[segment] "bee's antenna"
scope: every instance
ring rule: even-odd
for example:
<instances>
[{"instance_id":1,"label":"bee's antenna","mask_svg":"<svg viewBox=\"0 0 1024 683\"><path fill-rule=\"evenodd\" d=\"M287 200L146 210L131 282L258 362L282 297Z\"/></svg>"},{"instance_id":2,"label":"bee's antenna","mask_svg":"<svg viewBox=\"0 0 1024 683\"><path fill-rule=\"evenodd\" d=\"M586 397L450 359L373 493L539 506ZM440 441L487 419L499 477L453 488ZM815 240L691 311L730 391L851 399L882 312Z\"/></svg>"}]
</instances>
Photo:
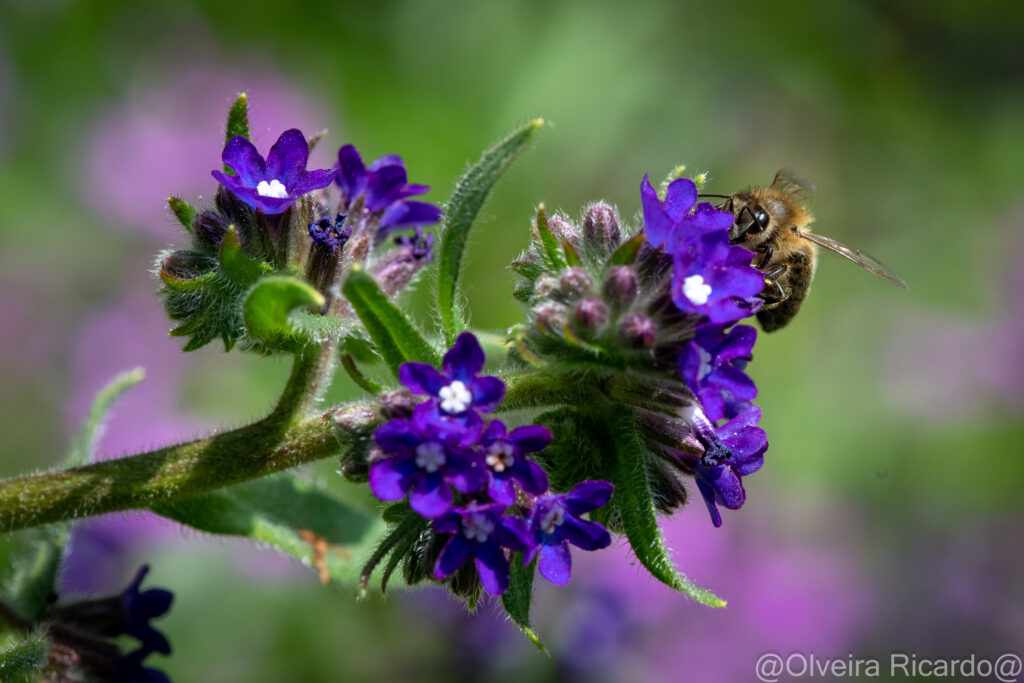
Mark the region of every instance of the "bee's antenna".
<instances>
[{"instance_id":1,"label":"bee's antenna","mask_svg":"<svg viewBox=\"0 0 1024 683\"><path fill-rule=\"evenodd\" d=\"M728 199L732 195L728 195L709 193L702 193L698 194L698 198L705 197L710 197Z\"/></svg>"}]
</instances>

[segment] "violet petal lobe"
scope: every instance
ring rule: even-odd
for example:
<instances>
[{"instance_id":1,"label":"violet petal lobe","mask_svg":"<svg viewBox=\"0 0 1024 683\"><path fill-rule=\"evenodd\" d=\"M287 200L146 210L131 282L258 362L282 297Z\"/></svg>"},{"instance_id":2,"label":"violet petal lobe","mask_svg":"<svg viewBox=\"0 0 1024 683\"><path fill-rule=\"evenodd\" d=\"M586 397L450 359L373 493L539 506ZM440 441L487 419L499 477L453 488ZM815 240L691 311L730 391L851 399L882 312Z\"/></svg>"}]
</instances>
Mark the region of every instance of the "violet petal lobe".
<instances>
[{"instance_id":1,"label":"violet petal lobe","mask_svg":"<svg viewBox=\"0 0 1024 683\"><path fill-rule=\"evenodd\" d=\"M380 221L380 229L390 232L402 229L435 224L440 220L442 213L440 208L427 202L410 200L397 202L387 207L382 214Z\"/></svg>"},{"instance_id":2,"label":"violet petal lobe","mask_svg":"<svg viewBox=\"0 0 1024 683\"><path fill-rule=\"evenodd\" d=\"M591 551L606 548L611 544L611 535L604 526L599 523L580 519L570 515L566 517L561 527L561 537L572 544L584 550Z\"/></svg>"},{"instance_id":3,"label":"violet petal lobe","mask_svg":"<svg viewBox=\"0 0 1024 683\"><path fill-rule=\"evenodd\" d=\"M716 528L722 526L723 521L721 515L716 506L716 495L713 486L702 478L699 477L696 479L697 485L711 517L713 524Z\"/></svg>"},{"instance_id":4,"label":"violet petal lobe","mask_svg":"<svg viewBox=\"0 0 1024 683\"><path fill-rule=\"evenodd\" d=\"M446 375L453 380L459 380L467 384L482 371L486 359L483 350L475 336L468 332L464 332L459 335L451 348L445 355L443 359L443 368Z\"/></svg>"},{"instance_id":5,"label":"violet petal lobe","mask_svg":"<svg viewBox=\"0 0 1024 683\"><path fill-rule=\"evenodd\" d=\"M600 508L610 501L614 488L611 483L597 480L590 480L579 483L571 492L565 495L566 510L576 516Z\"/></svg>"},{"instance_id":6,"label":"violet petal lobe","mask_svg":"<svg viewBox=\"0 0 1024 683\"><path fill-rule=\"evenodd\" d=\"M470 385L470 390L473 397L473 407L482 412L488 413L495 409L501 402L504 397L506 390L505 383L497 377L485 376L474 379Z\"/></svg>"},{"instance_id":7,"label":"violet petal lobe","mask_svg":"<svg viewBox=\"0 0 1024 683\"><path fill-rule=\"evenodd\" d=\"M222 154L223 163L234 170L243 185L254 188L259 182L266 179L266 163L251 141L241 136L234 136L227 143Z\"/></svg>"},{"instance_id":8,"label":"violet petal lobe","mask_svg":"<svg viewBox=\"0 0 1024 683\"><path fill-rule=\"evenodd\" d=\"M473 554L473 543L456 530L442 550L435 564L434 571L434 578L443 579L450 576L462 566Z\"/></svg>"},{"instance_id":9,"label":"violet petal lobe","mask_svg":"<svg viewBox=\"0 0 1024 683\"><path fill-rule=\"evenodd\" d=\"M536 425L525 425L512 430L507 436L508 440L516 446L521 453L532 453L541 451L549 445L553 439L553 435L547 428Z\"/></svg>"},{"instance_id":10,"label":"violet petal lobe","mask_svg":"<svg viewBox=\"0 0 1024 683\"><path fill-rule=\"evenodd\" d=\"M661 202L654 188L650 185L648 177L645 174L641 187L644 228L647 242L654 247L659 247L665 245L672 230L673 222Z\"/></svg>"},{"instance_id":11,"label":"violet petal lobe","mask_svg":"<svg viewBox=\"0 0 1024 683\"><path fill-rule=\"evenodd\" d=\"M415 394L437 396L442 388L448 385L450 380L430 364L417 362L407 362L402 364L399 370L399 381Z\"/></svg>"},{"instance_id":12,"label":"violet petal lobe","mask_svg":"<svg viewBox=\"0 0 1024 683\"><path fill-rule=\"evenodd\" d=\"M340 147L338 155L339 162L336 182L343 191L346 201L365 191L367 180L367 170L360 155L354 146L350 144Z\"/></svg>"},{"instance_id":13,"label":"violet petal lobe","mask_svg":"<svg viewBox=\"0 0 1024 683\"><path fill-rule=\"evenodd\" d=\"M538 570L543 577L554 585L564 586L569 583L571 576L571 554L567 543L565 541L551 544L542 544L539 550Z\"/></svg>"},{"instance_id":14,"label":"violet petal lobe","mask_svg":"<svg viewBox=\"0 0 1024 683\"><path fill-rule=\"evenodd\" d=\"M687 178L678 178L669 184L663 205L666 212L673 221L680 221L687 215L697 202L697 188L693 181Z\"/></svg>"},{"instance_id":15,"label":"violet petal lobe","mask_svg":"<svg viewBox=\"0 0 1024 683\"><path fill-rule=\"evenodd\" d=\"M415 512L428 519L439 517L450 510L454 500L452 492L441 471L431 472L425 472L421 471L410 493L409 500L409 505Z\"/></svg>"},{"instance_id":16,"label":"violet petal lobe","mask_svg":"<svg viewBox=\"0 0 1024 683\"><path fill-rule=\"evenodd\" d=\"M509 585L510 571L509 563L504 553L496 542L489 542L477 543L475 565L481 581L485 590L492 595L501 595L506 591Z\"/></svg>"},{"instance_id":17,"label":"violet petal lobe","mask_svg":"<svg viewBox=\"0 0 1024 683\"><path fill-rule=\"evenodd\" d=\"M368 476L370 488L376 497L384 501L394 501L403 499L412 485L418 471L414 459L410 456L398 456L381 459L370 464Z\"/></svg>"},{"instance_id":18,"label":"violet petal lobe","mask_svg":"<svg viewBox=\"0 0 1024 683\"><path fill-rule=\"evenodd\" d=\"M304 173L309 155L308 144L302 132L295 128L284 131L271 148L266 159L266 169L267 179L276 179L285 185L290 194L295 193L295 185Z\"/></svg>"}]
</instances>

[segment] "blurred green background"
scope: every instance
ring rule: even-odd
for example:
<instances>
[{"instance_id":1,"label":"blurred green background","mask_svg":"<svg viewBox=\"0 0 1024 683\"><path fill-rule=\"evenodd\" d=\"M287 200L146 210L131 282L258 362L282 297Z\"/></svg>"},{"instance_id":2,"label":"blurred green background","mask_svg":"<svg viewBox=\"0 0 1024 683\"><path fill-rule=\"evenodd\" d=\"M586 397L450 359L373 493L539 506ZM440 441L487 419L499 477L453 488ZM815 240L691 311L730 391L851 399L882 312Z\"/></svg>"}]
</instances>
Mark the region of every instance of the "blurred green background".
<instances>
[{"instance_id":1,"label":"blurred green background","mask_svg":"<svg viewBox=\"0 0 1024 683\"><path fill-rule=\"evenodd\" d=\"M681 568L731 601L727 617L653 589L624 552L600 566L581 558L571 591L542 591L539 629L552 640L552 655L539 655L486 606L473 619L425 592L363 601L265 553L125 514L97 528L73 560L81 589L119 590L141 560L153 563L152 583L174 589L178 601L163 625L176 649L172 659L153 661L177 681L506 680L750 680L757 655L767 649L878 656L897 650L929 657L1001 654L1024 644L1024 422L1024 6L1016 2L635 2L247 2L158 1L143 3L6 0L0 6L0 475L11 475L56 463L90 396L114 371L142 363L151 376L115 415L104 447L115 455L256 417L271 405L287 370L284 364L208 348L184 358L166 331L148 268L157 250L183 241L161 203L170 193L211 196L222 143L221 119L236 92L250 91L256 141L262 151L287 127L331 130L318 161L350 141L369 159L394 152L404 156L412 181L433 186L427 198L440 204L465 166L506 129L536 115L551 123L498 187L471 246L467 282L474 326L501 331L520 319L506 265L527 243L529 217L537 201L576 216L587 201L608 199L628 218L637 212L643 173L659 179L679 162L712 175L708 190L725 193L770 180L781 166L794 166L818 183L815 230L879 255L911 285L903 291L823 253L811 297L791 326L759 339L751 367L771 444L763 471L747 480L748 502L715 532L698 501L667 525ZM327 462L308 476L329 481L333 465Z\"/></svg>"}]
</instances>

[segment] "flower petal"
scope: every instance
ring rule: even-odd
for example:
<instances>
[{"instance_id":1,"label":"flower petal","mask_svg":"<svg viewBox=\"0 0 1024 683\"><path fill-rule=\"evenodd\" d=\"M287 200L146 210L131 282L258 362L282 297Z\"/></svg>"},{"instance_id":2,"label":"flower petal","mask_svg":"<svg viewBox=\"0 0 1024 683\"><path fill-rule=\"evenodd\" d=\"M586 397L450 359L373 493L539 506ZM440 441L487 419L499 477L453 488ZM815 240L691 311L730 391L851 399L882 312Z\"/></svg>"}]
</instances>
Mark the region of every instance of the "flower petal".
<instances>
[{"instance_id":1,"label":"flower petal","mask_svg":"<svg viewBox=\"0 0 1024 683\"><path fill-rule=\"evenodd\" d=\"M336 175L335 171L331 169L322 169L302 173L295 184L289 187L290 195L297 197L308 193L315 190L324 188L331 184L334 180Z\"/></svg>"},{"instance_id":2,"label":"flower petal","mask_svg":"<svg viewBox=\"0 0 1024 683\"><path fill-rule=\"evenodd\" d=\"M673 225L669 215L663 206L654 188L650 185L648 177L645 174L641 187L645 239L652 247L659 247L665 245L671 232Z\"/></svg>"},{"instance_id":3,"label":"flower petal","mask_svg":"<svg viewBox=\"0 0 1024 683\"><path fill-rule=\"evenodd\" d=\"M596 522L583 520L567 515L560 529L560 536L564 539L581 549L591 551L606 548L611 544L611 536L604 526Z\"/></svg>"},{"instance_id":4,"label":"flower petal","mask_svg":"<svg viewBox=\"0 0 1024 683\"><path fill-rule=\"evenodd\" d=\"M590 480L579 483L570 493L564 495L566 508L574 517L598 508L608 503L614 490L614 486L609 482L597 480Z\"/></svg>"},{"instance_id":5,"label":"flower petal","mask_svg":"<svg viewBox=\"0 0 1024 683\"><path fill-rule=\"evenodd\" d=\"M477 543L475 565L481 581L485 590L492 595L501 595L506 591L509 585L510 567L504 553L499 547L497 543L493 542Z\"/></svg>"},{"instance_id":6,"label":"flower petal","mask_svg":"<svg viewBox=\"0 0 1024 683\"><path fill-rule=\"evenodd\" d=\"M534 546L534 538L525 519L508 515L499 517L499 522L494 531L494 537L502 547L525 552Z\"/></svg>"},{"instance_id":7,"label":"flower petal","mask_svg":"<svg viewBox=\"0 0 1024 683\"><path fill-rule=\"evenodd\" d=\"M416 201L399 201L390 205L382 214L379 225L384 234L389 234L396 231L408 228L436 224L440 219L443 212L440 208L428 202Z\"/></svg>"},{"instance_id":8,"label":"flower petal","mask_svg":"<svg viewBox=\"0 0 1024 683\"><path fill-rule=\"evenodd\" d=\"M455 573L473 554L473 545L460 533L456 532L443 548L435 564L433 573L436 579L443 579Z\"/></svg>"},{"instance_id":9,"label":"flower petal","mask_svg":"<svg viewBox=\"0 0 1024 683\"><path fill-rule=\"evenodd\" d=\"M284 131L271 148L266 159L266 169L267 179L277 179L286 187L290 194L294 194L293 188L301 179L304 173L309 154L308 143L300 130L294 128Z\"/></svg>"},{"instance_id":10,"label":"flower petal","mask_svg":"<svg viewBox=\"0 0 1024 683\"><path fill-rule=\"evenodd\" d=\"M473 402L472 407L487 414L499 405L505 394L506 388L505 384L500 378L489 376L475 378L470 385L470 390L473 396Z\"/></svg>"},{"instance_id":11,"label":"flower petal","mask_svg":"<svg viewBox=\"0 0 1024 683\"><path fill-rule=\"evenodd\" d=\"M377 444L386 452L394 454L409 454L422 441L422 437L412 420L397 418L384 423L374 432L374 438Z\"/></svg>"},{"instance_id":12,"label":"flower petal","mask_svg":"<svg viewBox=\"0 0 1024 683\"><path fill-rule=\"evenodd\" d=\"M418 469L415 465L413 458L400 456L381 459L370 464L368 478L371 490L377 498L383 501L394 501L403 499L412 485L413 480L418 473Z\"/></svg>"},{"instance_id":13,"label":"flower petal","mask_svg":"<svg viewBox=\"0 0 1024 683\"><path fill-rule=\"evenodd\" d=\"M544 544L540 549L538 565L538 569L541 575L554 585L563 586L569 583L571 576L571 554L567 542L552 544Z\"/></svg>"},{"instance_id":14,"label":"flower petal","mask_svg":"<svg viewBox=\"0 0 1024 683\"><path fill-rule=\"evenodd\" d=\"M511 471L523 490L534 495L542 495L548 488L549 484L548 477L544 470L535 462L526 457L520 456L512 467Z\"/></svg>"},{"instance_id":15,"label":"flower petal","mask_svg":"<svg viewBox=\"0 0 1024 683\"><path fill-rule=\"evenodd\" d=\"M395 157L398 163L389 163L378 166L380 159L371 166L367 185L366 198L366 207L372 212L381 211L396 201L400 200L399 192L406 182L407 177L404 165L399 157Z\"/></svg>"},{"instance_id":16,"label":"flower petal","mask_svg":"<svg viewBox=\"0 0 1024 683\"><path fill-rule=\"evenodd\" d=\"M515 488L508 471L500 473L491 472L491 479L488 486L487 492L489 497L496 502L506 505L512 505L516 500Z\"/></svg>"},{"instance_id":17,"label":"flower petal","mask_svg":"<svg viewBox=\"0 0 1024 683\"><path fill-rule=\"evenodd\" d=\"M720 513L717 508L715 501L715 492L711 485L699 477L696 481L699 490L710 514L713 524L716 528L721 526L723 521Z\"/></svg>"},{"instance_id":18,"label":"flower petal","mask_svg":"<svg viewBox=\"0 0 1024 683\"><path fill-rule=\"evenodd\" d=\"M346 205L356 196L365 191L367 180L367 170L360 155L354 146L350 144L340 147L338 154L338 169L336 181L343 193Z\"/></svg>"},{"instance_id":19,"label":"flower petal","mask_svg":"<svg viewBox=\"0 0 1024 683\"><path fill-rule=\"evenodd\" d=\"M670 218L675 222L680 222L690 212L697 200L697 188L693 181L687 178L678 178L670 183L667 189L664 207Z\"/></svg>"},{"instance_id":20,"label":"flower petal","mask_svg":"<svg viewBox=\"0 0 1024 683\"><path fill-rule=\"evenodd\" d=\"M521 454L535 453L543 450L552 442L553 436L549 429L536 425L526 425L514 429L508 436L508 440L513 443Z\"/></svg>"},{"instance_id":21,"label":"flower petal","mask_svg":"<svg viewBox=\"0 0 1024 683\"><path fill-rule=\"evenodd\" d=\"M425 518L431 519L441 516L451 509L453 502L453 495L450 487L444 480L440 472L422 473L414 485L409 498L410 507Z\"/></svg>"},{"instance_id":22,"label":"flower petal","mask_svg":"<svg viewBox=\"0 0 1024 683\"><path fill-rule=\"evenodd\" d=\"M443 369L445 374L453 380L459 380L468 384L480 373L484 366L486 357L475 335L469 332L464 332L459 335L451 348L445 355L443 359Z\"/></svg>"},{"instance_id":23,"label":"flower petal","mask_svg":"<svg viewBox=\"0 0 1024 683\"><path fill-rule=\"evenodd\" d=\"M450 383L449 378L442 374L430 364L417 362L408 362L401 365L399 372L399 381L415 394L437 396L442 388Z\"/></svg>"},{"instance_id":24,"label":"flower petal","mask_svg":"<svg viewBox=\"0 0 1024 683\"><path fill-rule=\"evenodd\" d=\"M234 171L245 186L255 188L259 182L266 179L266 163L253 144L243 136L234 136L227 143L222 154L222 161Z\"/></svg>"}]
</instances>

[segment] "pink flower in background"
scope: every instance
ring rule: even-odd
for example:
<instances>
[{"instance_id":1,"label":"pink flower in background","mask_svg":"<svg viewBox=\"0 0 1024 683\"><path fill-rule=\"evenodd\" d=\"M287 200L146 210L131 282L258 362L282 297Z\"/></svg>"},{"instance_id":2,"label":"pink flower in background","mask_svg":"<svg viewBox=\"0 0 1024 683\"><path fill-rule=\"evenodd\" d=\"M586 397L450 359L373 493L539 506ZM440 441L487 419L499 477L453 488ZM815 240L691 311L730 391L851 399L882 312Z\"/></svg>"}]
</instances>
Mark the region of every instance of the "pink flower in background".
<instances>
[{"instance_id":1,"label":"pink flower in background","mask_svg":"<svg viewBox=\"0 0 1024 683\"><path fill-rule=\"evenodd\" d=\"M84 146L81 168L75 170L76 181L70 184L78 188L81 198L120 229L146 234L162 242L181 237L166 210L166 198L172 194L194 199L200 195L212 197L216 184L209 178L209 168L219 167L227 112L237 92L247 92L250 100L250 128L253 142L265 149L282 129L297 128L308 131L320 131L332 121L320 104L315 102L273 67L253 59L243 68L193 64L131 87L121 103L98 116ZM312 158L319 159L319 166L330 167L333 163L329 151L315 149Z\"/></svg>"}]
</instances>

